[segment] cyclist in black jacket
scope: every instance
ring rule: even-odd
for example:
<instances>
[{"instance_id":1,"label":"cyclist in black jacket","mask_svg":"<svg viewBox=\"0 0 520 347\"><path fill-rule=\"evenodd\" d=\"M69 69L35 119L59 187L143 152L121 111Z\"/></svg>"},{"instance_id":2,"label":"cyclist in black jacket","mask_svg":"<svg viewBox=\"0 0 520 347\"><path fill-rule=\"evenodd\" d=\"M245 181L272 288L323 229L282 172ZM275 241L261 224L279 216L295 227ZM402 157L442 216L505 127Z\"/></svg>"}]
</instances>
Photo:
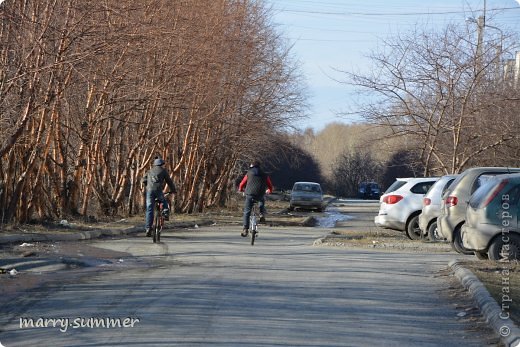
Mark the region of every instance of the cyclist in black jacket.
<instances>
[{"instance_id":1,"label":"cyclist in black jacket","mask_svg":"<svg viewBox=\"0 0 520 347\"><path fill-rule=\"evenodd\" d=\"M166 183L169 188L169 193L176 194L176 188L166 169L163 167L165 163L163 159L156 157L154 161L153 166L147 173L143 179L143 184L146 189L146 213L145 217L146 221L145 228L147 237L151 236L151 228L153 221L153 211L155 199L162 201L164 206L163 213L165 220L169 220L169 207L168 202L165 198L163 192Z\"/></svg>"}]
</instances>

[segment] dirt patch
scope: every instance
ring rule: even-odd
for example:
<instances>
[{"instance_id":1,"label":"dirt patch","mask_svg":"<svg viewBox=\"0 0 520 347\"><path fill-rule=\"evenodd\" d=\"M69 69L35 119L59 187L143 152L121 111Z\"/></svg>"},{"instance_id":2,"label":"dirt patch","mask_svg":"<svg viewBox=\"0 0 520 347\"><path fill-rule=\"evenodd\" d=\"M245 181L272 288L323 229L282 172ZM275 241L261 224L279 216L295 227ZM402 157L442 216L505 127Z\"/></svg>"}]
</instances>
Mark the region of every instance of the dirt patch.
<instances>
[{"instance_id":1,"label":"dirt patch","mask_svg":"<svg viewBox=\"0 0 520 347\"><path fill-rule=\"evenodd\" d=\"M0 266L2 270L0 274L0 304L3 308L14 298L25 295L33 289L42 287L50 283L59 283L65 279L70 280L71 276L80 277L92 271L111 270L115 267L85 267L80 265L84 259L95 259L97 264L126 264L131 255L127 253L114 251L90 246L87 241L78 242L73 241L69 242L35 242L12 245L3 245L0 249L0 264L7 262L8 266ZM13 261L19 265L13 267ZM30 266L31 262L37 263ZM42 268L39 264L45 264Z\"/></svg>"},{"instance_id":2,"label":"dirt patch","mask_svg":"<svg viewBox=\"0 0 520 347\"><path fill-rule=\"evenodd\" d=\"M315 242L315 245L331 246L338 247L351 247L372 248L390 250L421 252L452 252L450 244L443 242L432 242L425 240L411 240L405 236L402 232L385 229L377 228L372 230L364 230L358 231L354 230L342 231L335 231L323 238Z\"/></svg>"},{"instance_id":3,"label":"dirt patch","mask_svg":"<svg viewBox=\"0 0 520 347\"><path fill-rule=\"evenodd\" d=\"M499 347L504 347L504 345L486 321L473 299L466 289L463 287L458 279L452 275L452 271L448 268L445 269L437 272L434 276L442 278L445 284L443 288L437 291L438 295L446 302L448 302L457 312L457 319L461 321L466 322L469 327L468 330L473 335L479 335L484 345Z\"/></svg>"}]
</instances>

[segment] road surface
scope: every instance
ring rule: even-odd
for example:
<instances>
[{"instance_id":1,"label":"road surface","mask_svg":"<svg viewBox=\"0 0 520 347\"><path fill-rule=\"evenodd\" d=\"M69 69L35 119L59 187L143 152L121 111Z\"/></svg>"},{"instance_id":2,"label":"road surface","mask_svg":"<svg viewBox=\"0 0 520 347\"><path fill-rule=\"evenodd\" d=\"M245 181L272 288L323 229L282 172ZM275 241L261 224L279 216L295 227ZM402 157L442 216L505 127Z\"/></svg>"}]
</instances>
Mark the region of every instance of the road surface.
<instances>
[{"instance_id":1,"label":"road surface","mask_svg":"<svg viewBox=\"0 0 520 347\"><path fill-rule=\"evenodd\" d=\"M447 277L438 275L456 255L441 253L423 254L353 248L313 246L313 241L331 231L325 228L263 227L255 246L239 236L241 227L211 226L194 230L167 232L158 246L143 236L93 242L97 247L126 253L119 264L69 272L70 276L18 297L3 307L1 316L0 344L6 347L21 346L482 346L490 345L486 330L475 331L475 324L458 316L463 309L458 301L444 294L450 287ZM373 213L366 213L366 223L371 225ZM357 213L355 225L359 226L361 213Z\"/></svg>"}]
</instances>

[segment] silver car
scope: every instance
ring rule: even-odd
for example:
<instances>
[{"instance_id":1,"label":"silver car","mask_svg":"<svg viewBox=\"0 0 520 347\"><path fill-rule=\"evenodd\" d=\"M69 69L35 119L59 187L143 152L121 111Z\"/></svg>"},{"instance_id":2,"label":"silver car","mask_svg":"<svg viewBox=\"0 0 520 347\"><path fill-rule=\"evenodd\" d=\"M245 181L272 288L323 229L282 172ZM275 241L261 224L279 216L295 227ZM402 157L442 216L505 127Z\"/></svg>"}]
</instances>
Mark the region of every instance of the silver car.
<instances>
[{"instance_id":1,"label":"silver car","mask_svg":"<svg viewBox=\"0 0 520 347\"><path fill-rule=\"evenodd\" d=\"M419 228L421 229L423 236L428 237L432 242L441 239L437 232L437 218L440 214L442 195L458 175L445 175L432 185L426 194L423 198L423 205L421 214L419 216Z\"/></svg>"},{"instance_id":2,"label":"silver car","mask_svg":"<svg viewBox=\"0 0 520 347\"><path fill-rule=\"evenodd\" d=\"M311 182L296 182L293 186L291 193L290 201L290 205L289 209L294 210L295 208L310 209L315 209L320 212L323 210L323 195L321 187L319 183Z\"/></svg>"},{"instance_id":3,"label":"silver car","mask_svg":"<svg viewBox=\"0 0 520 347\"><path fill-rule=\"evenodd\" d=\"M437 220L437 231L440 236L448 240L451 244L453 249L459 253L466 254L473 254L473 251L467 249L462 245L461 228L464 223L466 215L466 209L471 195L489 178L496 175L520 172L520 168L496 167L477 167L468 169L459 175L442 196L441 207L441 212Z\"/></svg>"},{"instance_id":4,"label":"silver car","mask_svg":"<svg viewBox=\"0 0 520 347\"><path fill-rule=\"evenodd\" d=\"M473 250L478 259L488 259L498 261L505 259L515 259L520 260L520 224L519 220L520 174L498 175L476 190L470 199L466 214L466 221L462 227L462 236L463 246L467 249Z\"/></svg>"}]
</instances>

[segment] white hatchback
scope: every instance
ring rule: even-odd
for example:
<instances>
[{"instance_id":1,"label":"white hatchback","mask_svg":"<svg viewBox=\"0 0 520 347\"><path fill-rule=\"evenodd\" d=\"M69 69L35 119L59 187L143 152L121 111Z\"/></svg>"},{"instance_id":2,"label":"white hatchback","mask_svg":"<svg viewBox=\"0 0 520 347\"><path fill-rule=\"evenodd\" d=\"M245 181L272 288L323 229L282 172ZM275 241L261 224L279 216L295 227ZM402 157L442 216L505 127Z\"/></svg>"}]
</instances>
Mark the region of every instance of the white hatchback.
<instances>
[{"instance_id":1,"label":"white hatchback","mask_svg":"<svg viewBox=\"0 0 520 347\"><path fill-rule=\"evenodd\" d=\"M422 199L431 186L440 178L438 177L428 177L426 178L397 178L395 182L387 189L380 199L380 207L379 212L374 221L377 226L406 232L406 235L411 239L417 239L421 238L421 232L418 225L418 218L421 212L423 204Z\"/></svg>"}]
</instances>

